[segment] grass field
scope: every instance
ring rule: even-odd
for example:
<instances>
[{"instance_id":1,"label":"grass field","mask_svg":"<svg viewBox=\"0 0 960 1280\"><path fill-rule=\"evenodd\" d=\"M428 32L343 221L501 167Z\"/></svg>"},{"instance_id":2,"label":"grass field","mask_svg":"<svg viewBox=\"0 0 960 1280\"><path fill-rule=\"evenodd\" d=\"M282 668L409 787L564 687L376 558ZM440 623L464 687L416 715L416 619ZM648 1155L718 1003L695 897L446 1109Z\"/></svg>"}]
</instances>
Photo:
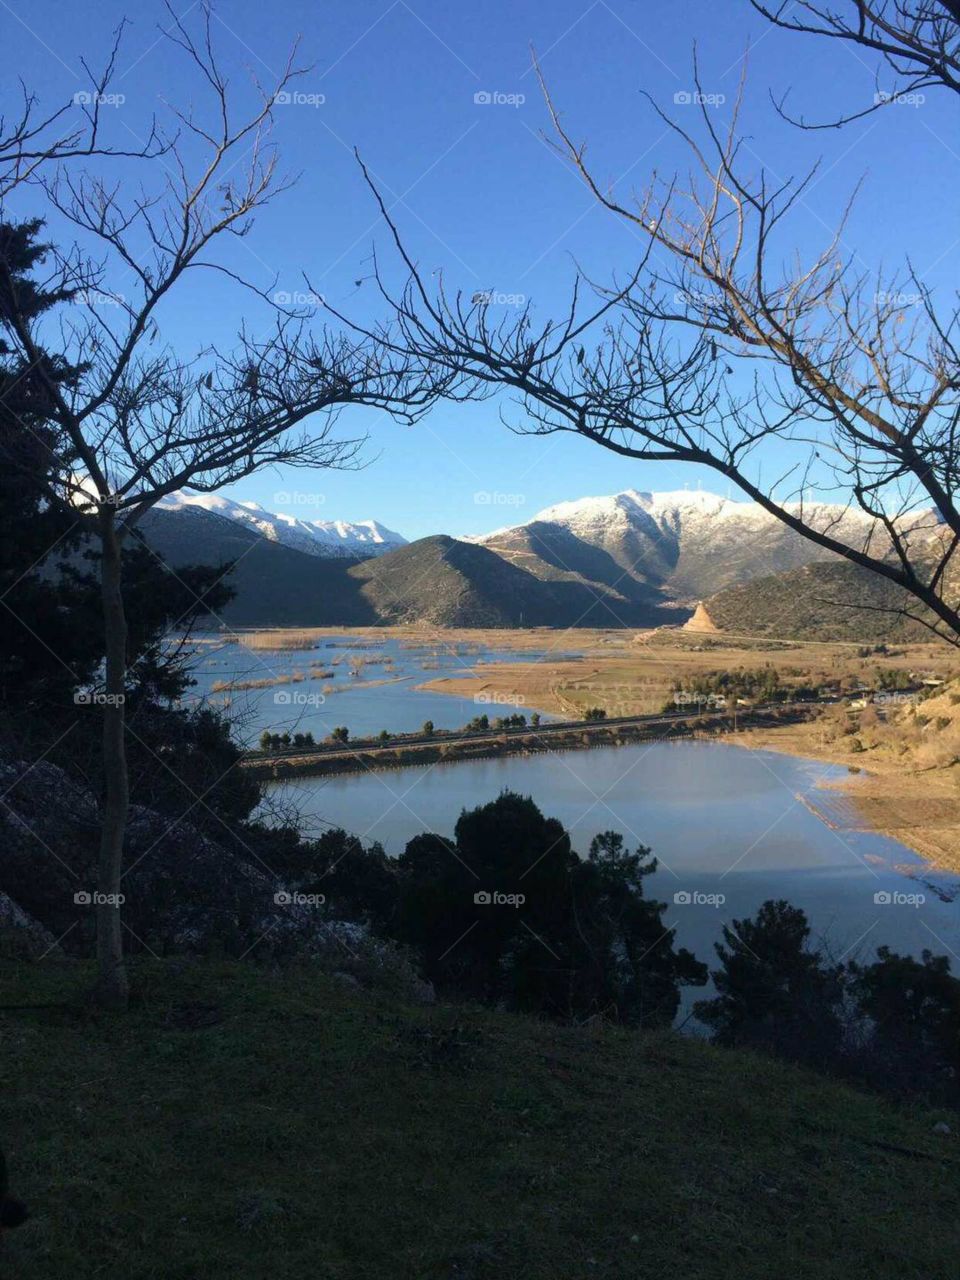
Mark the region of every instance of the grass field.
<instances>
[{"instance_id":1,"label":"grass field","mask_svg":"<svg viewBox=\"0 0 960 1280\"><path fill-rule=\"evenodd\" d=\"M833 1280L953 1280L960 1246L960 1147L955 1116L912 1108L903 1110L799 1070L669 1034L642 1035L602 1026L566 1028L470 1007L405 1007L303 968L276 974L229 963L151 963L135 967L136 1005L126 1018L108 1018L79 1007L0 1013L2 1133L15 1192L32 1203L34 1218L3 1241L3 1275L51 1280L222 1280L453 1280L587 1280L731 1280ZM90 978L82 965L4 967L1 1002L69 1001ZM952 1135L933 1131L941 1119L951 1123Z\"/></svg>"},{"instance_id":2,"label":"grass field","mask_svg":"<svg viewBox=\"0 0 960 1280\"><path fill-rule=\"evenodd\" d=\"M704 674L742 667L753 670L769 665L778 671L785 684L802 681L818 683L837 678L870 680L877 669L922 670L944 676L958 669L956 651L942 643L892 646L889 653L859 656L857 645L832 643L792 643L700 634L681 630L663 629L652 631L606 631L519 633L524 638L511 645L512 632L496 632L498 646L546 650L546 656L529 662L480 664L473 668L482 681L461 677L444 677L421 686L434 691L471 696L479 690L520 699L520 705L561 715L578 716L588 707L601 706L610 716L644 714L660 711L677 683L684 684Z\"/></svg>"}]
</instances>

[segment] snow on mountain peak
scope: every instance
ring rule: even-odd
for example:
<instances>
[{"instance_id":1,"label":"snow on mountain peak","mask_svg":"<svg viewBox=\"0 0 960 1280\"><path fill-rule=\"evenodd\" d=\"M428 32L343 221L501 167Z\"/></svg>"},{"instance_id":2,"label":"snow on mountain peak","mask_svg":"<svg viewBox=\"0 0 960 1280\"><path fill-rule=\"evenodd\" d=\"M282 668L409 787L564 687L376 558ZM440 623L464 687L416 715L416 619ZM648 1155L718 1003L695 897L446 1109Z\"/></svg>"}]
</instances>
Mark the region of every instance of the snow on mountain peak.
<instances>
[{"instance_id":1,"label":"snow on mountain peak","mask_svg":"<svg viewBox=\"0 0 960 1280\"><path fill-rule=\"evenodd\" d=\"M531 522L559 523L574 528L626 522L646 516L657 522L674 515L708 515L712 518L733 516L748 517L759 509L754 503L729 499L701 489L657 492L628 489L615 494L590 497L554 504L537 513Z\"/></svg>"},{"instance_id":2,"label":"snow on mountain peak","mask_svg":"<svg viewBox=\"0 0 960 1280\"><path fill-rule=\"evenodd\" d=\"M380 554L406 544L406 538L373 520L355 522L318 520L309 522L283 513L272 513L254 501L237 501L214 494L197 494L180 491L160 500L160 509L176 510L197 507L255 530L265 538L306 553L324 557Z\"/></svg>"}]
</instances>

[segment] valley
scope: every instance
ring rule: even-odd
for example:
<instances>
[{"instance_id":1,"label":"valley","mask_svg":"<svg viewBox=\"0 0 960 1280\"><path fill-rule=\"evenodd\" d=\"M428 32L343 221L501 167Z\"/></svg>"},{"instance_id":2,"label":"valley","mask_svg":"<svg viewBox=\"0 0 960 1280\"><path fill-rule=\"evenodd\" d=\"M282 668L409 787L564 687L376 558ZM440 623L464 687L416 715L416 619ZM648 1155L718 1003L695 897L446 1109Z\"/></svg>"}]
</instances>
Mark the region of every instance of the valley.
<instances>
[{"instance_id":1,"label":"valley","mask_svg":"<svg viewBox=\"0 0 960 1280\"><path fill-rule=\"evenodd\" d=\"M579 722L591 708L600 708L610 720L686 712L690 720L683 729L667 725L668 732L710 733L731 728L732 712L740 710L736 744L841 766L841 772L821 785L832 793L821 804L847 830L871 830L891 837L943 870L960 873L960 801L952 762L960 748L960 723L955 728L953 695L921 681L950 681L958 667L951 647L929 642L867 647L850 642L793 641L666 628L643 631L596 629L442 629L411 626L357 628L348 634L332 627L241 631L209 636L204 648L208 670L195 692L237 717L251 746L260 732L311 733L319 744L340 724L348 729L351 740L372 740L381 730L414 740L355 748L361 769L390 769L407 760L424 763L503 753L474 740L457 745L442 737L423 745L416 740L426 720L449 735L484 714L490 723L510 715ZM729 697L725 716L696 718L698 704L687 701L720 677L735 683L739 672L754 682L760 672L786 700L811 687L833 692L844 701L764 725L750 724L752 698ZM631 739L599 727L559 742L544 734L509 749L533 751ZM893 702L867 702L856 714L849 709L864 691L912 683L924 690L922 706L914 694L892 693ZM327 766L313 761L294 772L326 771Z\"/></svg>"}]
</instances>

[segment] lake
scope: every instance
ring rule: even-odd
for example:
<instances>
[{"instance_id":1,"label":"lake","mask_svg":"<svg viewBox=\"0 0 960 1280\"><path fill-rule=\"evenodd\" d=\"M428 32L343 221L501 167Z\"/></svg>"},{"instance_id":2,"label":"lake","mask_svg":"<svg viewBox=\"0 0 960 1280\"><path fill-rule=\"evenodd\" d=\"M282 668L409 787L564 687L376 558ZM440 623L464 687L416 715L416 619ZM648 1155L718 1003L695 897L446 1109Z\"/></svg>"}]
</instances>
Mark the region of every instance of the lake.
<instances>
[{"instance_id":1,"label":"lake","mask_svg":"<svg viewBox=\"0 0 960 1280\"><path fill-rule=\"evenodd\" d=\"M462 809L490 801L506 788L530 795L545 814L558 818L573 835L574 849L585 855L593 834L610 829L623 833L629 846L649 845L661 861L657 873L646 882L647 892L668 903L667 922L676 928L679 942L710 962L722 924L753 913L765 899L783 897L803 909L836 958L871 957L880 943L918 955L925 948L950 955L955 971L960 971L960 903L946 900L960 893L960 878L927 871L925 862L898 842L876 834L833 828L807 805L830 811L831 794L817 785L847 775L844 768L726 744L687 740L439 764L332 778L310 778L282 784L284 796L299 812L304 829L318 831L325 823L343 827L397 855L411 836L428 829L449 836Z\"/></svg>"},{"instance_id":2,"label":"lake","mask_svg":"<svg viewBox=\"0 0 960 1280\"><path fill-rule=\"evenodd\" d=\"M394 733L415 732L429 719L439 729L458 729L483 712L493 717L531 710L514 701L492 703L416 689L415 685L447 675L468 676L475 664L537 661L546 651L499 649L489 645L430 637L422 641L393 636L363 637L347 634L322 636L309 649L255 648L250 644L213 635L198 635L191 670L195 685L183 702L188 705L205 701L229 711L236 738L247 746L255 743L262 731L312 733L319 742L337 726L345 725L353 738L372 736L384 729ZM269 682L265 687L230 690L218 685ZM553 659L574 656L565 651L550 653ZM541 712L543 720L556 718Z\"/></svg>"}]
</instances>

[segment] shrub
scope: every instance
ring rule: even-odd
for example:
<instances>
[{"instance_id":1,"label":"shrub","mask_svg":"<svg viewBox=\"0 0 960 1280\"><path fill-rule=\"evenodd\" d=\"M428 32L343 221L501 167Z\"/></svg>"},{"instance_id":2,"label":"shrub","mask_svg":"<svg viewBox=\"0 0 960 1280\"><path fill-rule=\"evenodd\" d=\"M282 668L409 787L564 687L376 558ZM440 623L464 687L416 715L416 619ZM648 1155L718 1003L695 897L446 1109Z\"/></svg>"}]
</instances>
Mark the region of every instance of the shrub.
<instances>
[{"instance_id":1,"label":"shrub","mask_svg":"<svg viewBox=\"0 0 960 1280\"><path fill-rule=\"evenodd\" d=\"M856 1073L880 1088L896 1094L925 1093L934 1101L960 1102L960 981L951 975L949 958L923 951L921 961L892 952L888 947L879 947L876 961L868 966L850 965L851 988L859 1010L867 1020L867 1029L854 1064Z\"/></svg>"},{"instance_id":2,"label":"shrub","mask_svg":"<svg viewBox=\"0 0 960 1280\"><path fill-rule=\"evenodd\" d=\"M825 966L821 953L809 948L810 928L804 912L782 900L764 902L754 918L733 921L732 926L723 926L723 942L714 946L722 966L712 974L718 997L695 1004L695 1015L713 1029L719 1043L736 1046L751 1046L814 1065L838 1058L842 1031L840 1015L844 991L842 966Z\"/></svg>"}]
</instances>

